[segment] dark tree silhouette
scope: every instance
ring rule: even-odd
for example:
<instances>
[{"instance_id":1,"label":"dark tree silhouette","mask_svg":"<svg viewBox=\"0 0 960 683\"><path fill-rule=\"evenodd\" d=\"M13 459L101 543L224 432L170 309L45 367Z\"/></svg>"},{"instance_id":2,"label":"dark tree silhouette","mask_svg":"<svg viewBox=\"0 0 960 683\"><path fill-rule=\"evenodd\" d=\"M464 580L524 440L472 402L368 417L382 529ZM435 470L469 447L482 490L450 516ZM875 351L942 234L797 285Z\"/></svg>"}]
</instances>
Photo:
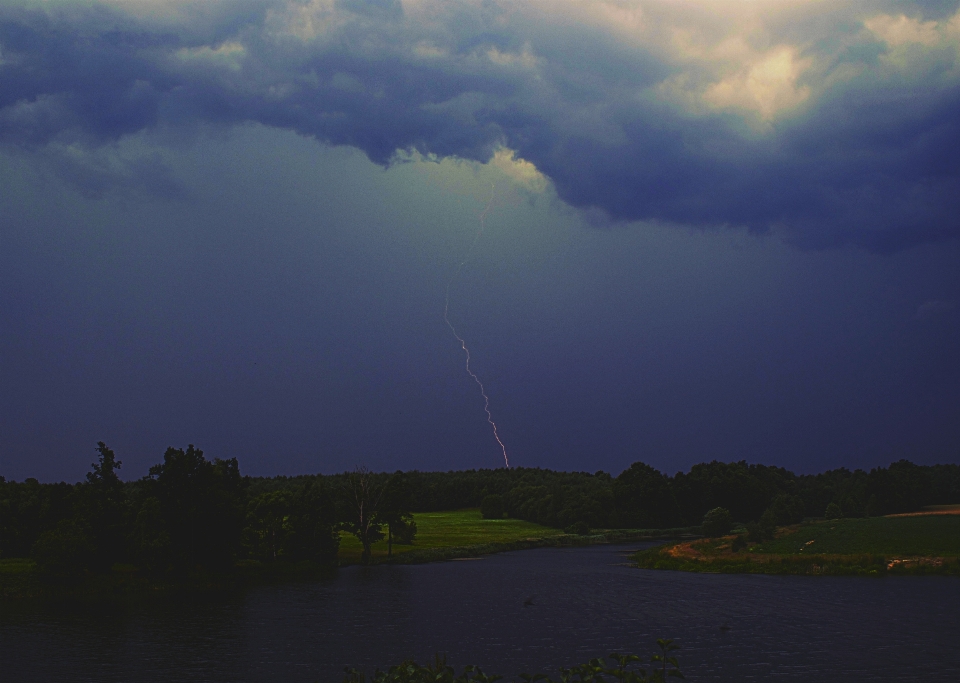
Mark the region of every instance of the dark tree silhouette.
<instances>
[{"instance_id":1,"label":"dark tree silhouette","mask_svg":"<svg viewBox=\"0 0 960 683\"><path fill-rule=\"evenodd\" d=\"M613 489L617 510L618 526L630 528L665 528L678 525L679 511L667 478L657 470L641 462L635 462L614 480Z\"/></svg>"},{"instance_id":2,"label":"dark tree silhouette","mask_svg":"<svg viewBox=\"0 0 960 683\"><path fill-rule=\"evenodd\" d=\"M215 570L222 570L231 567L239 549L244 517L244 485L236 459L207 461L202 452L191 444L186 450L170 448L165 452L163 463L151 467L148 491L158 499L163 523L170 540L170 560L178 570L191 570L198 567Z\"/></svg>"},{"instance_id":3,"label":"dark tree silhouette","mask_svg":"<svg viewBox=\"0 0 960 683\"><path fill-rule=\"evenodd\" d=\"M121 466L121 461L117 460L114 452L102 441L97 444L98 461L91 465L91 470L86 476L86 482L78 487L77 523L89 532L93 565L99 569L107 569L113 564L126 558L129 533L129 516L123 483L117 473Z\"/></svg>"}]
</instances>

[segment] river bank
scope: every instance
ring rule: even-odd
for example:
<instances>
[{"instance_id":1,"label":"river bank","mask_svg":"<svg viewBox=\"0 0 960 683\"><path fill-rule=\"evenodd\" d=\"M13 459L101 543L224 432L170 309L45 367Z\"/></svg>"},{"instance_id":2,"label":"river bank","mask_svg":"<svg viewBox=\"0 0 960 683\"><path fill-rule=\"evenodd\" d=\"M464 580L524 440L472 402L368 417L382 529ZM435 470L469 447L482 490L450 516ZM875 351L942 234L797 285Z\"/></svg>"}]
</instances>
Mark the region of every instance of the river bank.
<instances>
[{"instance_id":1,"label":"river bank","mask_svg":"<svg viewBox=\"0 0 960 683\"><path fill-rule=\"evenodd\" d=\"M960 515L935 514L818 521L779 529L774 539L736 549L737 535L666 544L638 552L632 557L639 568L714 573L736 573L879 576L890 575L941 575L960 576Z\"/></svg>"},{"instance_id":2,"label":"river bank","mask_svg":"<svg viewBox=\"0 0 960 683\"><path fill-rule=\"evenodd\" d=\"M347 567L360 564L362 548L354 536L342 532L337 567L322 566L311 562L265 562L246 560L238 562L231 571L217 573L197 571L185 576L150 575L131 565L118 565L108 572L73 576L68 580L57 580L42 576L31 559L17 558L0 561L0 598L10 600L24 598L49 598L116 599L169 592L230 590L246 586L321 579L335 573L338 567ZM699 528L616 530L594 530L588 534L574 534L516 519L483 519L478 509L472 509L414 514L419 530L414 544L393 544L391 549L385 539L373 544L370 564L419 564L471 558L513 551L553 547L576 547L605 544L694 538Z\"/></svg>"}]
</instances>

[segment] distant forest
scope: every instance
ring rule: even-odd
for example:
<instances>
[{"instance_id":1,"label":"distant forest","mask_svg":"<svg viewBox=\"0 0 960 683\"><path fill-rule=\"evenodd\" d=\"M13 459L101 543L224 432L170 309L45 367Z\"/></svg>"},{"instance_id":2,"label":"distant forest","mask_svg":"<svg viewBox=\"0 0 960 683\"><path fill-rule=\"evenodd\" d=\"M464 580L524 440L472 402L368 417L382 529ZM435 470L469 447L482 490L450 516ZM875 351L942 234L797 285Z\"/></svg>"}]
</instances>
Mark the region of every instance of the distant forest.
<instances>
[{"instance_id":1,"label":"distant forest","mask_svg":"<svg viewBox=\"0 0 960 683\"><path fill-rule=\"evenodd\" d=\"M482 507L485 516L507 516L583 534L590 529L663 529L700 525L708 511L725 507L735 522L784 525L823 515L854 517L910 512L927 505L960 503L960 465L919 466L905 460L867 471L840 468L815 475L797 475L783 468L755 464L709 462L670 477L639 461L617 475L524 468L438 472L371 473L363 469L341 474L267 478L242 476L236 459L208 461L199 448L169 449L145 477L128 483L119 479L120 461L104 443L98 444L97 458L84 482L43 484L32 478L19 483L0 478L0 558L33 557L42 571L53 577L123 568L171 576L200 571L221 572L241 562L335 566L341 530L355 534L368 552L371 544L385 537L392 543L415 543L416 526L410 513Z\"/></svg>"}]
</instances>

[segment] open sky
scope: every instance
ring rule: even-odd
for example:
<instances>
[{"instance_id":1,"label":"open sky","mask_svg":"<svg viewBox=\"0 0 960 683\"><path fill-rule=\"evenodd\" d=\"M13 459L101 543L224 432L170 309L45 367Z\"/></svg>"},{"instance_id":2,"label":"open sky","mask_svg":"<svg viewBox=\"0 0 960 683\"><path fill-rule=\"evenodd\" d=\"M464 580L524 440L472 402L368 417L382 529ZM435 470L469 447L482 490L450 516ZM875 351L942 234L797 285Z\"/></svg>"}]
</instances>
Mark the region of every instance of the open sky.
<instances>
[{"instance_id":1,"label":"open sky","mask_svg":"<svg viewBox=\"0 0 960 683\"><path fill-rule=\"evenodd\" d=\"M118 451L126 479L141 477L168 447L195 443L210 457L237 457L246 474L330 473L364 464L376 470L499 467L504 459L443 311L449 285L449 319L467 343L511 464L616 473L638 459L669 473L712 459L773 463L801 472L884 465L903 456L920 463L960 462L960 8L953 2L500 0L5 0L0 6L0 475L76 482L89 468L99 439Z\"/></svg>"}]
</instances>

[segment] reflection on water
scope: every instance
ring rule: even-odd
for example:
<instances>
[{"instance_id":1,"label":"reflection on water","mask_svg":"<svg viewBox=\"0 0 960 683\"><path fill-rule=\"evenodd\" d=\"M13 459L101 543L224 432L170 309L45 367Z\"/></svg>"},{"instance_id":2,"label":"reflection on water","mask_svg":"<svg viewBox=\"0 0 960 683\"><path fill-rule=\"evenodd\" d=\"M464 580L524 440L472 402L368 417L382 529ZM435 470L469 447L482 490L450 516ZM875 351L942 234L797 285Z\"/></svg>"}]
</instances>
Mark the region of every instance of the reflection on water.
<instances>
[{"instance_id":1,"label":"reflection on water","mask_svg":"<svg viewBox=\"0 0 960 683\"><path fill-rule=\"evenodd\" d=\"M0 604L0 672L6 681L338 681L346 664L371 670L411 657L424 661L443 651L454 664L477 663L489 672L547 671L618 650L652 654L657 636L677 638L682 668L690 681L796 680L841 681L891 680L960 681L960 580L947 577L852 578L712 575L643 571L621 565L626 547L531 550L466 561L414 566L351 567L325 582L263 587L235 595L158 601L131 607Z\"/></svg>"}]
</instances>

